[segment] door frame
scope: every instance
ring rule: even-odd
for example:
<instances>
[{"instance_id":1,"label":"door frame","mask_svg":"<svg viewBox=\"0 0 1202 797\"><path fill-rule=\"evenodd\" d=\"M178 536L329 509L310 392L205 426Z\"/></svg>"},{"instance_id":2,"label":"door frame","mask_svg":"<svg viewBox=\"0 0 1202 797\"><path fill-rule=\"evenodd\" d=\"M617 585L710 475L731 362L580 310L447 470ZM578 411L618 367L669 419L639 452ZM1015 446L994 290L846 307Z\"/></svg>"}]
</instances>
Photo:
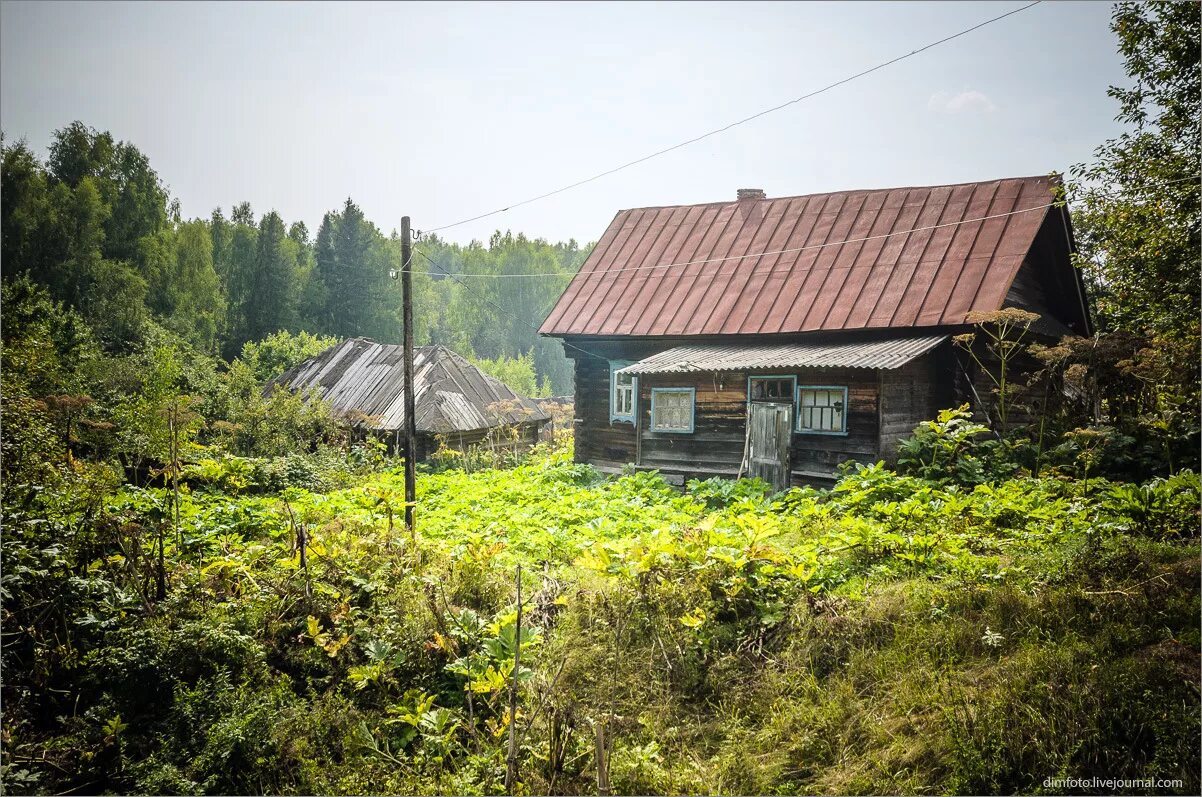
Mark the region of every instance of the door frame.
<instances>
[{"instance_id":1,"label":"door frame","mask_svg":"<svg viewBox=\"0 0 1202 797\"><path fill-rule=\"evenodd\" d=\"M774 407L787 409L787 422L784 435L783 446L783 455L780 459L783 463L783 469L781 491L789 489L792 479L792 448L796 408L792 402L784 401L749 401L748 406L745 437L746 441L746 454L745 459L749 476L753 468L754 458L752 451L753 410L754 406L770 405ZM774 489L778 486L773 484Z\"/></svg>"}]
</instances>

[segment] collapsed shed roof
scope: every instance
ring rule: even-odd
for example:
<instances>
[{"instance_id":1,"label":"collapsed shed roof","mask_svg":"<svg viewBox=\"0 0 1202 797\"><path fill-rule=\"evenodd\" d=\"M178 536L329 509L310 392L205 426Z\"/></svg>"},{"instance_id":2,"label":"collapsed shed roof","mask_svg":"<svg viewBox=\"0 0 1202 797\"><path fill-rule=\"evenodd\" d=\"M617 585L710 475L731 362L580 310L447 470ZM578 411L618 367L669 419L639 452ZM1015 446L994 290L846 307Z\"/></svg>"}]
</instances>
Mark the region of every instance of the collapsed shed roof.
<instances>
[{"instance_id":1,"label":"collapsed shed roof","mask_svg":"<svg viewBox=\"0 0 1202 797\"><path fill-rule=\"evenodd\" d=\"M383 344L363 338L352 338L290 369L271 383L296 391L315 389L337 414L362 427L390 431L402 428L405 421L403 346ZM530 398L516 393L501 381L485 373L458 354L441 345L414 348L414 372L416 429L425 433L468 432L506 424L547 421L551 417Z\"/></svg>"},{"instance_id":2,"label":"collapsed shed roof","mask_svg":"<svg viewBox=\"0 0 1202 797\"><path fill-rule=\"evenodd\" d=\"M780 334L819 331L929 327L964 324L968 312L999 310L1056 198L1057 177L1037 176L953 185L853 191L767 199L759 192L741 192L738 201L625 210L617 214L540 329L541 334L560 336L667 336Z\"/></svg>"},{"instance_id":3,"label":"collapsed shed roof","mask_svg":"<svg viewBox=\"0 0 1202 797\"><path fill-rule=\"evenodd\" d=\"M619 373L637 375L734 371L820 367L852 367L878 369L895 369L904 365L948 339L945 335L845 343L823 344L792 344L755 346L741 345L684 345L675 347L621 369Z\"/></svg>"}]
</instances>

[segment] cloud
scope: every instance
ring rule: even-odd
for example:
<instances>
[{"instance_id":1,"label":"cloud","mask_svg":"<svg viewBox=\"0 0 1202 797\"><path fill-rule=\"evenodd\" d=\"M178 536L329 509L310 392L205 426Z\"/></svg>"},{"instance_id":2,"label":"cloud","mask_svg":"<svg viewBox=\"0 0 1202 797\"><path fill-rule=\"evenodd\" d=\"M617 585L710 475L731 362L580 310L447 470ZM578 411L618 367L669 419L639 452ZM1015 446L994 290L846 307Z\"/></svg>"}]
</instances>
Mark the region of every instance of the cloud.
<instances>
[{"instance_id":1,"label":"cloud","mask_svg":"<svg viewBox=\"0 0 1202 797\"><path fill-rule=\"evenodd\" d=\"M928 108L934 111L951 114L966 112L976 112L991 113L997 110L997 107L986 94L976 90L965 90L953 95L943 91L935 92L928 101Z\"/></svg>"}]
</instances>

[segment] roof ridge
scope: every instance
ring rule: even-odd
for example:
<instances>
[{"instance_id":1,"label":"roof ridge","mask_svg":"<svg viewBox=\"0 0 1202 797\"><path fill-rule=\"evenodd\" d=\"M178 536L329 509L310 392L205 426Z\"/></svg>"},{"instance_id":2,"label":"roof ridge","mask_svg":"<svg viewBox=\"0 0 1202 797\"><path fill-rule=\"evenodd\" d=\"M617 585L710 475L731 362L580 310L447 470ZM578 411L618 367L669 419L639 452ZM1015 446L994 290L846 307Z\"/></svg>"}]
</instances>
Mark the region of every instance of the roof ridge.
<instances>
[{"instance_id":1,"label":"roof ridge","mask_svg":"<svg viewBox=\"0 0 1202 797\"><path fill-rule=\"evenodd\" d=\"M899 186L880 188L845 189L794 195L765 197L753 201L762 202L770 202L812 198L845 194L887 193L895 191L932 190L940 188L955 188L965 186L979 186L993 183L1016 182L1044 179L1051 181L1061 177L1060 173L1006 177L974 181L968 181L944 184ZM749 200L732 199L706 202L631 207L619 210L617 215L638 210L663 210L683 208L735 205Z\"/></svg>"}]
</instances>

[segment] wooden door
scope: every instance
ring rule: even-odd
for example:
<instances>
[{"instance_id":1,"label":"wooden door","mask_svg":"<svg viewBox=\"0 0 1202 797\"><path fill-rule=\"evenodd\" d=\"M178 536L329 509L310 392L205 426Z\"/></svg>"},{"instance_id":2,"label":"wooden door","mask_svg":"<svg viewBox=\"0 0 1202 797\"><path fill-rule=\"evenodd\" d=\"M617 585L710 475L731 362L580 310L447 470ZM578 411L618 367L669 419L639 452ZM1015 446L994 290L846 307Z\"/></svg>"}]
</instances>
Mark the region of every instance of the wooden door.
<instances>
[{"instance_id":1,"label":"wooden door","mask_svg":"<svg viewBox=\"0 0 1202 797\"><path fill-rule=\"evenodd\" d=\"M760 478L772 485L779 492L790 487L790 455L792 416L791 404L753 402L750 406L748 441L748 476Z\"/></svg>"}]
</instances>

